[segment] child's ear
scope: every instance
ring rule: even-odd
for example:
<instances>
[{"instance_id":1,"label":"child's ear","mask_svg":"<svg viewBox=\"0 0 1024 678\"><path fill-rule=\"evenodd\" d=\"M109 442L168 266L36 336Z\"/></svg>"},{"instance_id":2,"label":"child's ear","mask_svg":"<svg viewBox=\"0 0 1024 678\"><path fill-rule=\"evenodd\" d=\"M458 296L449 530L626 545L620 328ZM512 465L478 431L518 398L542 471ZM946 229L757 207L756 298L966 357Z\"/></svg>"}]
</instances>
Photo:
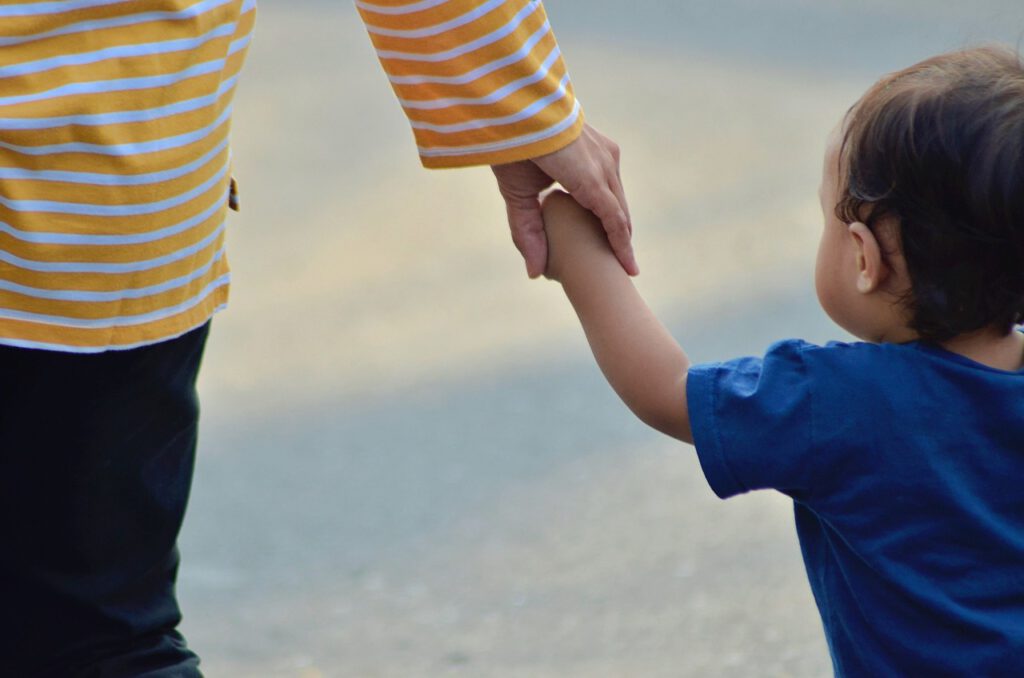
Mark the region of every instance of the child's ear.
<instances>
[{"instance_id":1,"label":"child's ear","mask_svg":"<svg viewBox=\"0 0 1024 678\"><path fill-rule=\"evenodd\" d=\"M879 287L888 275L889 269L883 257L881 247L875 235L865 223L855 222L848 225L848 232L853 240L857 271L857 280L856 285L859 292L866 294L873 292Z\"/></svg>"}]
</instances>

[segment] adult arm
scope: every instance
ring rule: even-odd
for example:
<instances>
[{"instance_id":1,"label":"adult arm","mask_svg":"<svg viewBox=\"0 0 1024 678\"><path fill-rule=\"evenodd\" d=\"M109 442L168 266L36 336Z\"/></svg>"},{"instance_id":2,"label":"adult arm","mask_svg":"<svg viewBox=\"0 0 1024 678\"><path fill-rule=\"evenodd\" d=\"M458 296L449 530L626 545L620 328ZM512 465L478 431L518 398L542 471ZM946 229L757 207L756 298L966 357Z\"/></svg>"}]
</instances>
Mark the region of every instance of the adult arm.
<instances>
[{"instance_id":1,"label":"adult arm","mask_svg":"<svg viewBox=\"0 0 1024 678\"><path fill-rule=\"evenodd\" d=\"M542 3L535 0L355 0L389 80L412 126L422 164L431 168L491 165L506 205L514 242L523 254L531 278L543 272L547 251L538 195L556 180L599 217L623 267L632 275L638 271L630 242L631 224L619 174L619 147L586 124Z\"/></svg>"},{"instance_id":2,"label":"adult arm","mask_svg":"<svg viewBox=\"0 0 1024 678\"><path fill-rule=\"evenodd\" d=\"M638 417L653 428L685 442L693 442L687 399L687 376L690 363L683 350L651 311L617 261L604 237L596 217L565 194L557 192L546 197L543 209L550 247L550 254L546 275L561 283L580 320L596 360L609 383L624 402Z\"/></svg>"}]
</instances>

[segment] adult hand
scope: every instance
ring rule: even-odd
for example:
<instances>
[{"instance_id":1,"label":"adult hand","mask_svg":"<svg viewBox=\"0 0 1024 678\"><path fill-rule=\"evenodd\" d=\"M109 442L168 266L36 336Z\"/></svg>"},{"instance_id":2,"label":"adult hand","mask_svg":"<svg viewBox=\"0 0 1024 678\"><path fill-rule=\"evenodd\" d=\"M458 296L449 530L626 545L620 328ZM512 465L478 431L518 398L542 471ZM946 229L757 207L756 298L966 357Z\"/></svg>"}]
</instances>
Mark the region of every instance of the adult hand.
<instances>
[{"instance_id":1,"label":"adult hand","mask_svg":"<svg viewBox=\"0 0 1024 678\"><path fill-rule=\"evenodd\" d=\"M532 159L492 167L505 203L513 241L525 260L528 276L534 278L544 273L547 260L547 243L538 195L557 181L584 207L593 212L601 221L610 244L620 263L628 274L637 275L639 271L631 244L632 227L619 171L620 150L615 143L590 126L585 125L581 135L569 145L551 154Z\"/></svg>"}]
</instances>

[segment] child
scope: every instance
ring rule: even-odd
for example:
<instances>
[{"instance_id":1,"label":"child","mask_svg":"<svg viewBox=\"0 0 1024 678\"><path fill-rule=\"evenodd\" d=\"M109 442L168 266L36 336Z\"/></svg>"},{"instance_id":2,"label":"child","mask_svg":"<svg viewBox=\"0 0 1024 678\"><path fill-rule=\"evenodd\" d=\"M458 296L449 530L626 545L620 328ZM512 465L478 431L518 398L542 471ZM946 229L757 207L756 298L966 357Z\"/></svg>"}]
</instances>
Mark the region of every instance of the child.
<instances>
[{"instance_id":1,"label":"child","mask_svg":"<svg viewBox=\"0 0 1024 678\"><path fill-rule=\"evenodd\" d=\"M838 676L1024 676L1024 335L1013 329L1024 319L1024 68L1015 52L989 46L938 56L880 80L854 106L829 139L819 193L825 220L817 261L816 284L819 301L832 319L864 342L815 346L795 339L776 343L764 357L694 366L641 299L607 245L597 220L564 194L550 194L543 207L550 248L547 276L560 282L578 314L598 364L619 396L647 425L694 445L709 485L722 499L754 489L773 488L792 497L803 556Z\"/></svg>"}]
</instances>

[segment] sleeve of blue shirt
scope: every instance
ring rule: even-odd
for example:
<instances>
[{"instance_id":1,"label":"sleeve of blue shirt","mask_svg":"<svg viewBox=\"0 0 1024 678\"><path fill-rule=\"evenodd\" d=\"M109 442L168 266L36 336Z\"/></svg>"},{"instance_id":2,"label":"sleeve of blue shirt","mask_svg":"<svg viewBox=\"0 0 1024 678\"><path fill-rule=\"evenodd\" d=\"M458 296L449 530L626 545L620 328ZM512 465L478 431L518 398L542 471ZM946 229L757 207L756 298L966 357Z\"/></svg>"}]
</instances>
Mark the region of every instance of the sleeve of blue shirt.
<instances>
[{"instance_id":1,"label":"sleeve of blue shirt","mask_svg":"<svg viewBox=\"0 0 1024 678\"><path fill-rule=\"evenodd\" d=\"M773 344L763 358L748 357L721 363L702 364L690 368L687 385L688 407L694 442L703 471L713 491L722 499L755 489L777 489L795 498L808 495L813 488L814 467L812 395L803 353L810 345L797 339Z\"/></svg>"}]
</instances>

